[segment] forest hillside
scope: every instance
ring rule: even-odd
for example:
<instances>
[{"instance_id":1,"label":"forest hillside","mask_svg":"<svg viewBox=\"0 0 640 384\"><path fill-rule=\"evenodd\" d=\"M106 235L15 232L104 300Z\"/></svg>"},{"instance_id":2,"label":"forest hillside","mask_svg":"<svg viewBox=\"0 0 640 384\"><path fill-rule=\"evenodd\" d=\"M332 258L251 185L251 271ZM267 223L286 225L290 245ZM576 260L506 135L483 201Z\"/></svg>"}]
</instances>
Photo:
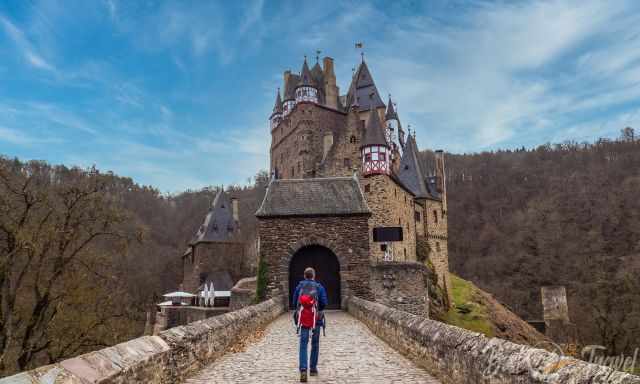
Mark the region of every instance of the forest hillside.
<instances>
[{"instance_id":1,"label":"forest hillside","mask_svg":"<svg viewBox=\"0 0 640 384\"><path fill-rule=\"evenodd\" d=\"M161 294L178 287L183 273L180 257L205 216L219 186L167 196L151 187L137 185L132 179L96 170L49 165L45 162L0 158L0 376L48 363L130 339L143 333L145 313ZM541 319L540 287L546 285L566 285L572 321L576 323L583 342L606 345L611 353L628 353L640 345L640 144L632 134L615 141L600 140L593 144L566 143L525 150L446 155L447 167L450 265L452 272L473 283L525 319ZM252 239L256 229L255 212L263 196L269 175L263 170L249 180L246 186L228 186L224 189L239 199L242 238ZM421 152L424 169L433 169L431 152ZM500 324L490 313L486 313L488 322ZM501 326L486 329L497 334Z\"/></svg>"}]
</instances>

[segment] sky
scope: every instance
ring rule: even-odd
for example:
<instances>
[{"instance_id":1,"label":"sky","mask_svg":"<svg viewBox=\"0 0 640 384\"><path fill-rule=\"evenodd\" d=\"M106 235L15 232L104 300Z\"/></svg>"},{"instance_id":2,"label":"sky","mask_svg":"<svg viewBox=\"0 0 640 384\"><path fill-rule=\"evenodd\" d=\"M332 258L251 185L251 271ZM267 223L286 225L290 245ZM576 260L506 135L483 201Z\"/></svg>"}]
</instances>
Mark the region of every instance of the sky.
<instances>
[{"instance_id":1,"label":"sky","mask_svg":"<svg viewBox=\"0 0 640 384\"><path fill-rule=\"evenodd\" d=\"M305 54L313 65L317 51L334 58L341 94L347 91L353 68L362 60L354 42L364 42L364 56L383 99L390 93L397 105L401 123L415 130L419 147L462 153L535 146L549 142L593 141L600 137L617 137L624 126L640 127L640 2L634 0L524 1L285 1L7 0L0 2L0 155L82 167L96 166L170 193L213 185L243 184L260 169L267 169L270 139L268 120L284 70L300 71Z\"/></svg>"}]
</instances>

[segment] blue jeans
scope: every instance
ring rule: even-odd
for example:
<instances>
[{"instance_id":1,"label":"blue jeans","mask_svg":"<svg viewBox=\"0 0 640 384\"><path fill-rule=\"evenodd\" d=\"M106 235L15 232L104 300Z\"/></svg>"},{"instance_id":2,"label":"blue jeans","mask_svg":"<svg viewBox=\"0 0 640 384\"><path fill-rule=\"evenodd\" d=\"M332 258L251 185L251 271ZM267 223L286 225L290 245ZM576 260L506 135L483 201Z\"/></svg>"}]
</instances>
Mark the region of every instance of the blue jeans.
<instances>
[{"instance_id":1,"label":"blue jeans","mask_svg":"<svg viewBox=\"0 0 640 384\"><path fill-rule=\"evenodd\" d=\"M307 354L309 335L311 328L301 327L300 332L299 362L299 367L301 372L305 372L307 369ZM319 349L320 327L319 325L312 331L311 340L310 370L315 371L317 368Z\"/></svg>"}]
</instances>

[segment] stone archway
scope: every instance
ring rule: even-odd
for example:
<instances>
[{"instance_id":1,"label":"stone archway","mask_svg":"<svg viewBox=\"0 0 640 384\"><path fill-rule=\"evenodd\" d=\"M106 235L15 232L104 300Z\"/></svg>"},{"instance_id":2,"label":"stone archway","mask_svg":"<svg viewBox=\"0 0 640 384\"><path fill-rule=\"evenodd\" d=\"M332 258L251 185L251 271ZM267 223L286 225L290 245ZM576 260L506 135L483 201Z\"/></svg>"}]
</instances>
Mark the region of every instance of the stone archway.
<instances>
[{"instance_id":1,"label":"stone archway","mask_svg":"<svg viewBox=\"0 0 640 384\"><path fill-rule=\"evenodd\" d=\"M316 272L316 280L322 284L326 288L328 301L327 309L340 309L341 297L341 288L340 263L337 256L328 248L324 246L312 244L301 247L295 252L291 258L289 268L289 300L290 308L294 308L293 297L293 292L299 281L303 280L303 273L305 268L310 267L314 268Z\"/></svg>"}]
</instances>

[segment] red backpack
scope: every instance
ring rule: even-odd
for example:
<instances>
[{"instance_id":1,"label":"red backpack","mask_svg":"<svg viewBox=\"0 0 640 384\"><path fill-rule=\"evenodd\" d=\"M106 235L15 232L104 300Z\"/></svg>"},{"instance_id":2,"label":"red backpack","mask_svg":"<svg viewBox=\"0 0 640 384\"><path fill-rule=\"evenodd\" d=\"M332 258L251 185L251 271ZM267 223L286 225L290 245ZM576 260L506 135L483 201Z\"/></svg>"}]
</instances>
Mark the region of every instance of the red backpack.
<instances>
[{"instance_id":1,"label":"red backpack","mask_svg":"<svg viewBox=\"0 0 640 384\"><path fill-rule=\"evenodd\" d=\"M298 315L297 317L298 321L297 328L303 327L308 328L315 329L318 312L318 292L316 284L312 281L304 281L300 291L297 306Z\"/></svg>"}]
</instances>

